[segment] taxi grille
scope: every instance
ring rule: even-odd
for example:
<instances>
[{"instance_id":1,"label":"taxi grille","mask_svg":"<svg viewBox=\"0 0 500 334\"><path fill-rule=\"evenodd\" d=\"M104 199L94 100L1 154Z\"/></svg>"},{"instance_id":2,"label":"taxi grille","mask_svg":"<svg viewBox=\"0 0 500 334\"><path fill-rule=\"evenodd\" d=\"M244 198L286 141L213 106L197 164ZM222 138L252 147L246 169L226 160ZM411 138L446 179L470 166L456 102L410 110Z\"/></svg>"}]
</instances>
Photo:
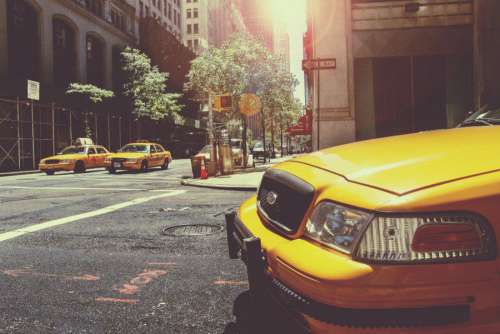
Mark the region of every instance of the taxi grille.
<instances>
[{"instance_id":1,"label":"taxi grille","mask_svg":"<svg viewBox=\"0 0 500 334\"><path fill-rule=\"evenodd\" d=\"M60 160L54 159L49 159L51 160L46 160L45 163L48 164L56 164L60 162Z\"/></svg>"},{"instance_id":2,"label":"taxi grille","mask_svg":"<svg viewBox=\"0 0 500 334\"><path fill-rule=\"evenodd\" d=\"M297 230L305 215L314 197L314 188L308 183L282 170L270 169L264 174L258 194L258 205L259 211L269 223L287 233L293 233Z\"/></svg>"},{"instance_id":3,"label":"taxi grille","mask_svg":"<svg viewBox=\"0 0 500 334\"><path fill-rule=\"evenodd\" d=\"M126 161L128 159L124 158L114 158L113 157L112 162L116 162L121 163Z\"/></svg>"}]
</instances>

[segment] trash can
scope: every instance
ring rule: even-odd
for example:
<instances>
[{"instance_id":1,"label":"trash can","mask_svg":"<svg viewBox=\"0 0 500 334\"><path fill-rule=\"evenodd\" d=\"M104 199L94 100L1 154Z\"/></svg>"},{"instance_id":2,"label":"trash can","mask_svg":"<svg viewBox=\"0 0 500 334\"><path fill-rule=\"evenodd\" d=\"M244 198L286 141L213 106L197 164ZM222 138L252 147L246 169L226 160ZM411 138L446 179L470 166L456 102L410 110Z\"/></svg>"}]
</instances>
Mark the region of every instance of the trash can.
<instances>
[{"instance_id":1,"label":"trash can","mask_svg":"<svg viewBox=\"0 0 500 334\"><path fill-rule=\"evenodd\" d=\"M196 178L200 178L201 172L201 161L206 159L202 156L195 156L191 158L191 162L193 178L198 179ZM206 160L205 162L205 167L206 165Z\"/></svg>"}]
</instances>

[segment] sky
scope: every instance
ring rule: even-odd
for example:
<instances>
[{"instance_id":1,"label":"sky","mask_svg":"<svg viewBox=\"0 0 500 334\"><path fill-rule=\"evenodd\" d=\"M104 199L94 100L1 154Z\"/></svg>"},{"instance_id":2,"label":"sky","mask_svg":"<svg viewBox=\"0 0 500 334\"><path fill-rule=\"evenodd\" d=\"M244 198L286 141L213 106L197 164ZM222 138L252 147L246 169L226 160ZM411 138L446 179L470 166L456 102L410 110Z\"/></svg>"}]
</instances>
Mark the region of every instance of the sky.
<instances>
[{"instance_id":1,"label":"sky","mask_svg":"<svg viewBox=\"0 0 500 334\"><path fill-rule=\"evenodd\" d=\"M295 96L304 104L304 74L302 70L303 48L303 35L306 30L306 0L269 0L272 5L272 13L275 18L282 18L287 24L288 31L290 36L290 56L291 70L300 82L296 89Z\"/></svg>"}]
</instances>

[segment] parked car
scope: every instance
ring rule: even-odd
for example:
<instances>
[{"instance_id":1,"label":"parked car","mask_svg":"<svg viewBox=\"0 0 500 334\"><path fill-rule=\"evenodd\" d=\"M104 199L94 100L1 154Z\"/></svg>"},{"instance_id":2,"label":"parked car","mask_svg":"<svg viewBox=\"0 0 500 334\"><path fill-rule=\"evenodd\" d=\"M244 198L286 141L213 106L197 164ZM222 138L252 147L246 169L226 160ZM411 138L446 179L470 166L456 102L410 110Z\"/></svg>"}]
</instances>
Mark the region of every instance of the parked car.
<instances>
[{"instance_id":1,"label":"parked car","mask_svg":"<svg viewBox=\"0 0 500 334\"><path fill-rule=\"evenodd\" d=\"M81 144L67 147L55 156L52 156L42 159L39 164L39 170L46 173L48 175L52 175L58 171L73 171L76 173L84 173L87 169L98 168L104 168L106 165L105 160L111 153L104 147L100 145L88 144L92 142L87 141L83 145Z\"/></svg>"},{"instance_id":2,"label":"parked car","mask_svg":"<svg viewBox=\"0 0 500 334\"><path fill-rule=\"evenodd\" d=\"M462 128L424 132L348 144L305 155L271 168L265 173L257 195L244 202L237 213L226 215L230 258L243 258L247 266L250 290L258 309L266 309L267 304L279 304L295 325L308 333L464 333L500 333L500 262L499 258L500 222L500 125L500 111L479 114L464 123Z\"/></svg>"},{"instance_id":3,"label":"parked car","mask_svg":"<svg viewBox=\"0 0 500 334\"><path fill-rule=\"evenodd\" d=\"M252 150L251 150L254 160L262 159L262 160L270 158L269 157L269 153L265 148L262 141L255 141Z\"/></svg>"},{"instance_id":4,"label":"parked car","mask_svg":"<svg viewBox=\"0 0 500 334\"><path fill-rule=\"evenodd\" d=\"M139 141L125 145L118 152L108 156L105 162L107 168L110 173L114 173L118 170L145 171L153 167L161 167L161 169L167 169L172 160L172 157L170 152L164 149L164 147L158 144L145 141Z\"/></svg>"}]
</instances>

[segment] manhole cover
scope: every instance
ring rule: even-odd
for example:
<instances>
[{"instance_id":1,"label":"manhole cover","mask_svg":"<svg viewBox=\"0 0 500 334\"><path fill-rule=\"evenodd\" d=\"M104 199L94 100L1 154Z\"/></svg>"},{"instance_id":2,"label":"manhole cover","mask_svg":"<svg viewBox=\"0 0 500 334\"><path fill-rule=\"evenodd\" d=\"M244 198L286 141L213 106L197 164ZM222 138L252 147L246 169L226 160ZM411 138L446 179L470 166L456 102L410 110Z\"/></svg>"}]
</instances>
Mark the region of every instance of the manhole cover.
<instances>
[{"instance_id":1,"label":"manhole cover","mask_svg":"<svg viewBox=\"0 0 500 334\"><path fill-rule=\"evenodd\" d=\"M214 234L222 232L224 229L224 227L220 225L198 224L190 224L188 225L181 225L169 227L163 229L162 234L166 236L205 236Z\"/></svg>"}]
</instances>

